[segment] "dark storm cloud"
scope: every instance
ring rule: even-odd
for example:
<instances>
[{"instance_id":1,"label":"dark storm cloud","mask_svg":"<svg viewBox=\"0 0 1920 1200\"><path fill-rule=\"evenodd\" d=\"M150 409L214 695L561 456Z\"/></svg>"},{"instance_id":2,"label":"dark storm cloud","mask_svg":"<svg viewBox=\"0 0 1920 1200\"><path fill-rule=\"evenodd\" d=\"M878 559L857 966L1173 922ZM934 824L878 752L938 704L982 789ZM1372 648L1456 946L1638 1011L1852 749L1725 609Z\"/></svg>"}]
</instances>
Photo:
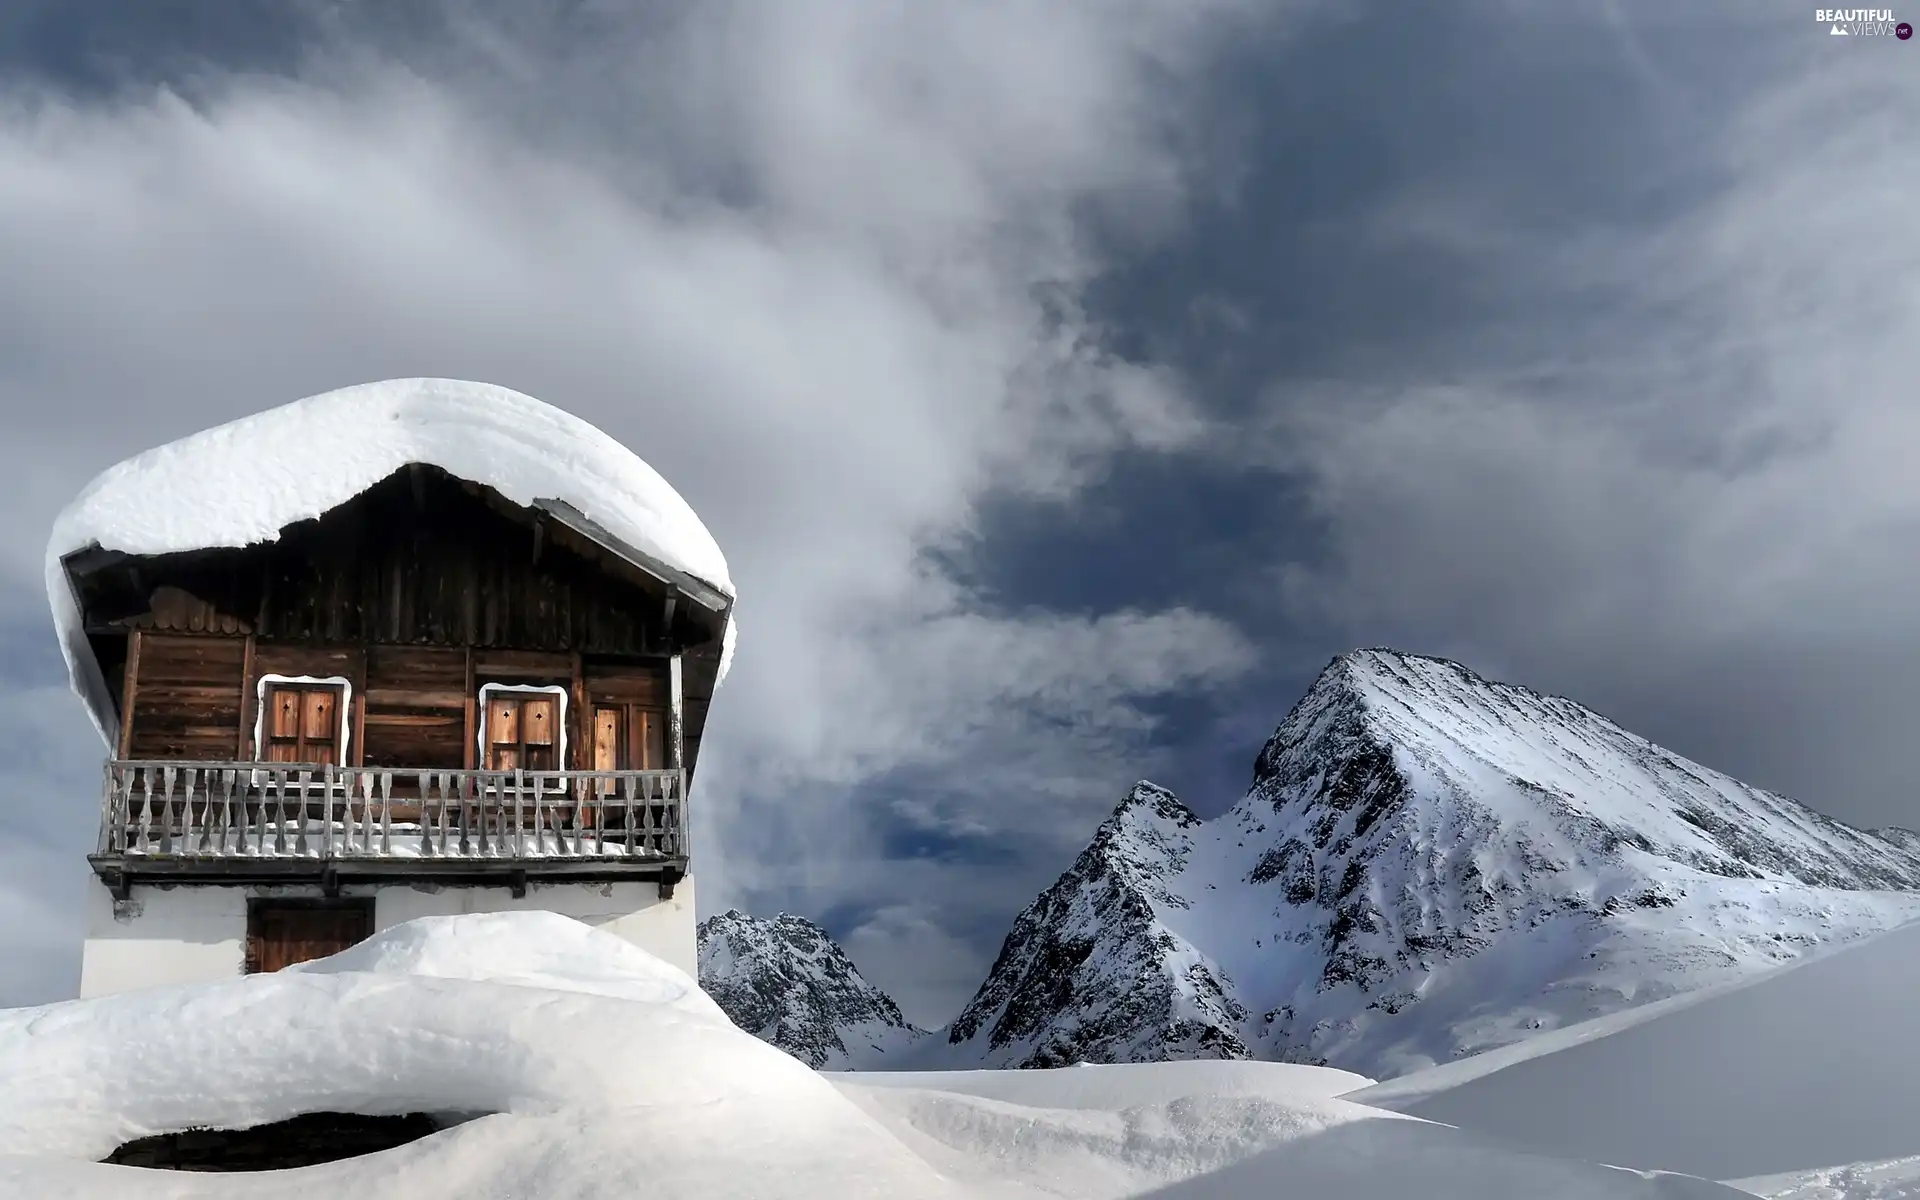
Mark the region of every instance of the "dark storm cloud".
<instances>
[{"instance_id":1,"label":"dark storm cloud","mask_svg":"<svg viewBox=\"0 0 1920 1200\"><path fill-rule=\"evenodd\" d=\"M1799 9L1424 5L1316 27L1294 37L1279 69L1243 72L1223 100L1250 129L1250 172L1231 201L1197 214L1186 235L1103 280L1098 315L1196 380L1218 428L1205 453L1096 490L1113 503L1079 526L1019 504L996 510L970 565L1001 594L1077 597L1078 565L1098 561L1099 598L1172 594L1232 616L1262 644L1264 669L1245 681L1227 718L1200 716L1168 732L1182 747L1168 780L1214 811L1242 789L1254 749L1329 656L1356 644L1388 644L1459 657L1488 673L1561 691L1708 763L1864 824L1920 821L1901 733L1919 720L1920 623L1910 614L1920 493L1912 470L1920 240L1905 207L1920 184L1920 87L1898 42L1833 47ZM1185 471L1207 479L1170 504L1164 478ZM1114 568L1140 545L1157 547L1151 572Z\"/></svg>"}]
</instances>

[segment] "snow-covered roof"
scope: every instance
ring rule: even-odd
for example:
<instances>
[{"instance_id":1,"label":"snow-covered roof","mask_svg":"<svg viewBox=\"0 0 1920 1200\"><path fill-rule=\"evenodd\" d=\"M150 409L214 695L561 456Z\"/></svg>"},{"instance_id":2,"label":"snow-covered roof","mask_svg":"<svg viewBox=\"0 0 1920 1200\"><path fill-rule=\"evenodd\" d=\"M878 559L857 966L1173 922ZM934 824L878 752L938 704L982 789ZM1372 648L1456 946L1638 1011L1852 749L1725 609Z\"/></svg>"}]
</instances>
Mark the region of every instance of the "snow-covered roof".
<instances>
[{"instance_id":1,"label":"snow-covered roof","mask_svg":"<svg viewBox=\"0 0 1920 1200\"><path fill-rule=\"evenodd\" d=\"M64 559L91 546L143 556L275 541L284 527L335 508L411 463L433 464L462 479L489 486L514 503L544 509L617 553L683 576L696 592L705 587L730 609L734 590L723 553L694 511L656 471L627 448L588 422L521 393L489 384L441 379L402 379L366 384L317 395L201 432L130 458L98 475L55 520L44 563L49 599L71 677L103 738L111 743L115 703L86 637ZM720 674L730 662L735 632L729 611Z\"/></svg>"}]
</instances>

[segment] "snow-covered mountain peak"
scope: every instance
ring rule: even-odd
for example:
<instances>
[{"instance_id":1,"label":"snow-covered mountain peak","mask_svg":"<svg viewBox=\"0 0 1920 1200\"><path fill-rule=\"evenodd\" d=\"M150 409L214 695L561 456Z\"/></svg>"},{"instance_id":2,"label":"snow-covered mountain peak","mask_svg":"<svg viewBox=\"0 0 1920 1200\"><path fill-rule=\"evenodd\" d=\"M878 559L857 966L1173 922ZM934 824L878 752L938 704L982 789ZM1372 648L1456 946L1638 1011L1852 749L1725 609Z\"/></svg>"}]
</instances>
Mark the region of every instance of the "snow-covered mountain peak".
<instances>
[{"instance_id":1,"label":"snow-covered mountain peak","mask_svg":"<svg viewBox=\"0 0 1920 1200\"><path fill-rule=\"evenodd\" d=\"M1240 824L1260 825L1264 814L1317 810L1301 834L1316 847L1349 844L1387 823L1397 835L1437 817L1520 851L1530 868L1566 869L1576 862L1615 858L1624 846L1716 875L1865 889L1920 887L1920 867L1909 846L1843 825L1785 797L1755 788L1672 753L1570 699L1485 679L1456 662L1378 649L1353 652L1334 661L1268 742L1257 759L1253 786L1235 815Z\"/></svg>"},{"instance_id":2,"label":"snow-covered mountain peak","mask_svg":"<svg viewBox=\"0 0 1920 1200\"><path fill-rule=\"evenodd\" d=\"M1088 870L1098 870L1094 863L1123 875L1132 886L1143 889L1164 902L1171 902L1160 883L1172 872L1184 871L1195 846L1192 832L1204 824L1199 817L1171 791L1145 780L1136 783L1097 831L1081 857Z\"/></svg>"},{"instance_id":3,"label":"snow-covered mountain peak","mask_svg":"<svg viewBox=\"0 0 1920 1200\"><path fill-rule=\"evenodd\" d=\"M1200 818L1170 790L1147 780L1142 780L1135 783L1116 807L1112 815L1101 829L1166 824L1184 828L1200 823Z\"/></svg>"},{"instance_id":4,"label":"snow-covered mountain peak","mask_svg":"<svg viewBox=\"0 0 1920 1200\"><path fill-rule=\"evenodd\" d=\"M1644 748L1652 745L1573 701L1521 686L1492 681L1451 660L1377 648L1352 651L1332 661L1269 739L1256 760L1252 797L1279 804L1298 798L1288 787L1313 777L1325 767L1329 753L1392 745L1411 752L1448 748L1482 759L1494 767L1539 766L1519 752L1537 743L1540 732L1558 727L1601 727L1625 742ZM1364 775L1350 773L1345 785L1364 789Z\"/></svg>"},{"instance_id":5,"label":"snow-covered mountain peak","mask_svg":"<svg viewBox=\"0 0 1920 1200\"><path fill-rule=\"evenodd\" d=\"M925 1036L907 1022L892 998L868 981L826 931L806 918L783 913L769 920L731 910L705 920L698 926L700 984L736 1024L818 1069L874 1066Z\"/></svg>"},{"instance_id":6,"label":"snow-covered mountain peak","mask_svg":"<svg viewBox=\"0 0 1920 1200\"><path fill-rule=\"evenodd\" d=\"M1260 752L1249 793L1224 816L1204 823L1165 789L1138 783L1070 869L1019 916L988 979L948 1033L954 1047L996 1066L1245 1055L1326 1062L1380 1078L1781 962L1816 944L1850 939L1920 914L1920 838L1862 832L1665 750L1572 700L1485 679L1458 663L1386 650L1361 650L1334 659Z\"/></svg>"}]
</instances>

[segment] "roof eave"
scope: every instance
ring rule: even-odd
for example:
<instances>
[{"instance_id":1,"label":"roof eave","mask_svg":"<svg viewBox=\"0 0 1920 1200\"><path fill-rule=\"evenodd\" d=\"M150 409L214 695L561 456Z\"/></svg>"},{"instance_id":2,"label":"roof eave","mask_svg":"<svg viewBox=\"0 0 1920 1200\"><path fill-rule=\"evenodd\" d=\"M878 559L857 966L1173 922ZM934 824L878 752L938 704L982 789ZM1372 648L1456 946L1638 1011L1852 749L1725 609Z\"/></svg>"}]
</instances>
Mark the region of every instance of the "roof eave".
<instances>
[{"instance_id":1,"label":"roof eave","mask_svg":"<svg viewBox=\"0 0 1920 1200\"><path fill-rule=\"evenodd\" d=\"M566 501L555 498L536 498L532 505L599 547L676 590L688 599L717 616L726 616L732 605L732 597L708 582L668 564L619 538Z\"/></svg>"}]
</instances>

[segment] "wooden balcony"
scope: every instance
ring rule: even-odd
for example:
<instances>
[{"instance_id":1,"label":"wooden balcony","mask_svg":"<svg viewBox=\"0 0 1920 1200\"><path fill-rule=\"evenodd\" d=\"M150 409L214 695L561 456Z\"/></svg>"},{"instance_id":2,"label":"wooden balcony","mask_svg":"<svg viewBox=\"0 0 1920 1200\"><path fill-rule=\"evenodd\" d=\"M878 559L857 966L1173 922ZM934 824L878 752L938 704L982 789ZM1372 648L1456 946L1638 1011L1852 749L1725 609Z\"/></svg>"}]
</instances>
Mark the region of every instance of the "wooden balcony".
<instances>
[{"instance_id":1,"label":"wooden balcony","mask_svg":"<svg viewBox=\"0 0 1920 1200\"><path fill-rule=\"evenodd\" d=\"M93 868L124 900L133 882L281 883L319 881L330 895L351 881L495 883L523 895L528 882L657 879L665 896L686 872L685 776L683 771L494 771L332 767L281 763L110 760L107 764L101 828Z\"/></svg>"}]
</instances>

